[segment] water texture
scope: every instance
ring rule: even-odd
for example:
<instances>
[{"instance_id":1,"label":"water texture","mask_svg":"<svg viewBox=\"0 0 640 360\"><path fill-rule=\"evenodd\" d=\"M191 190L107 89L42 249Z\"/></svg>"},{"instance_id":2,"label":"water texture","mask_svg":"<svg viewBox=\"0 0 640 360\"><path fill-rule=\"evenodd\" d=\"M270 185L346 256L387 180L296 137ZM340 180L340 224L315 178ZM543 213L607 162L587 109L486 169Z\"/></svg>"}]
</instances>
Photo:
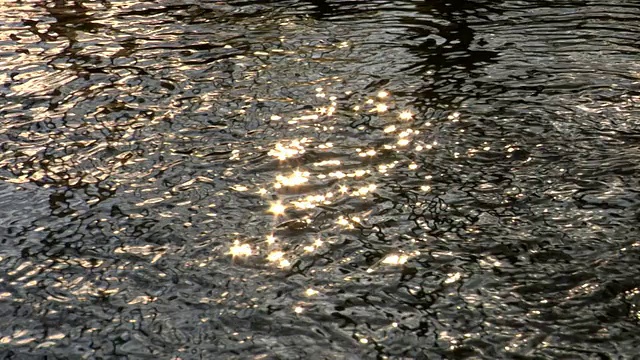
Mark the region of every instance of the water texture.
<instances>
[{"instance_id":1,"label":"water texture","mask_svg":"<svg viewBox=\"0 0 640 360\"><path fill-rule=\"evenodd\" d=\"M636 359L640 341L640 1L458 1L252 1L156 0L48 1L0 0L0 355L9 359Z\"/></svg>"}]
</instances>

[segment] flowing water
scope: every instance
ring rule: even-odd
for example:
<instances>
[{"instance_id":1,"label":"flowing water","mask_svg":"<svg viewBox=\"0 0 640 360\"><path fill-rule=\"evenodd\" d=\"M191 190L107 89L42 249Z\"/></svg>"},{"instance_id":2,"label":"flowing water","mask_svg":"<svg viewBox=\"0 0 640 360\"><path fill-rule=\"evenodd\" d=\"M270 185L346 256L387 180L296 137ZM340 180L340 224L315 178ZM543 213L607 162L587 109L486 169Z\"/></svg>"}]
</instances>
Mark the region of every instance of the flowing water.
<instances>
[{"instance_id":1,"label":"flowing water","mask_svg":"<svg viewBox=\"0 0 640 360\"><path fill-rule=\"evenodd\" d=\"M112 0L90 1L1 0L0 5L0 351L5 359L581 359L632 359L639 355L640 339L640 1L449 0L303 1Z\"/></svg>"}]
</instances>

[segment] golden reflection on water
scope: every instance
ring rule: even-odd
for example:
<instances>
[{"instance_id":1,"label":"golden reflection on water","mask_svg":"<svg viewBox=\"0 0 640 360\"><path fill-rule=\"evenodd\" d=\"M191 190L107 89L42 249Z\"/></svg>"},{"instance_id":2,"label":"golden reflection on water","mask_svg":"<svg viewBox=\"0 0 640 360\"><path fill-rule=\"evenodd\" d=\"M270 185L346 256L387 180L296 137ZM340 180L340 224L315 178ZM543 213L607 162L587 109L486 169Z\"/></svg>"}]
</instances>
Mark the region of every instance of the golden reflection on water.
<instances>
[{"instance_id":1,"label":"golden reflection on water","mask_svg":"<svg viewBox=\"0 0 640 360\"><path fill-rule=\"evenodd\" d=\"M303 138L299 140L294 140L286 142L285 141L276 143L274 148L268 152L268 155L278 158L280 160L284 160L303 154L305 151L304 144L310 142L310 140L306 138Z\"/></svg>"},{"instance_id":2,"label":"golden reflection on water","mask_svg":"<svg viewBox=\"0 0 640 360\"><path fill-rule=\"evenodd\" d=\"M274 216L274 225L282 224L276 218L287 217L285 213L288 208L304 211L310 211L320 206L328 206L349 197L366 198L376 192L377 184L371 181L361 182L372 174L371 166L346 170L338 168L344 164L341 158L326 158L312 163L313 168L307 169L296 168L286 171L287 166L274 175L274 181L269 187L275 191L287 190L290 195L285 199L269 200L267 212ZM408 121L412 120L414 115L409 109L396 110L388 114L392 108L387 102L392 96L387 90L380 90L375 96L365 99L363 103L353 106L354 111L364 108L384 118L388 123L383 132L396 134L396 142L384 143L381 148L369 147L354 149L359 158L371 159L378 156L380 149L392 150L407 146L414 141L414 137L420 134L419 130L413 129ZM295 161L310 148L321 150L330 150L333 146L332 142L317 143L315 139L306 137L299 139L281 139L273 145L267 154L283 162ZM335 114L339 107L336 96L331 95L326 87L316 87L316 97L329 100L329 104L316 108L314 112L286 117L271 114L270 119L306 127L309 121L321 121L320 116L329 117ZM346 229L355 229L366 221L356 214L350 216L338 216L335 221L336 226ZM275 263L284 268L290 261L284 258L288 255L283 250L274 250L265 255L270 263ZM336 185L324 190L313 190L311 194L300 186L314 185L317 180L334 179L338 181ZM288 229L303 229L310 221L308 216L299 215L294 219L302 222L286 222ZM408 259L407 255L396 255L385 259L381 264L388 265L403 265ZM388 175L390 170L397 169L398 162L377 165L377 174ZM302 246L303 253L311 253L317 250L322 242L319 238L315 244ZM416 151L433 148L434 144L426 144L420 143L415 146ZM268 188L262 187L257 190L258 194L265 196L272 192ZM275 243L274 228L267 237L269 245ZM405 166L412 171L417 171L420 166L416 163L410 163ZM246 191L249 187L235 184L235 191ZM334 131L334 126L323 127L324 131ZM249 252L238 247L237 255ZM427 192L430 188L427 184L420 189ZM397 123L394 118L402 122Z\"/></svg>"},{"instance_id":3,"label":"golden reflection on water","mask_svg":"<svg viewBox=\"0 0 640 360\"><path fill-rule=\"evenodd\" d=\"M388 106L386 104L382 103L377 103L375 109L372 109L372 111L377 111L375 112L381 113L385 112L388 110Z\"/></svg>"},{"instance_id":4,"label":"golden reflection on water","mask_svg":"<svg viewBox=\"0 0 640 360\"><path fill-rule=\"evenodd\" d=\"M252 249L250 245L245 243L246 244L242 244L237 240L235 240L233 244L230 248L228 253L233 257L244 257L252 255Z\"/></svg>"},{"instance_id":5,"label":"golden reflection on water","mask_svg":"<svg viewBox=\"0 0 640 360\"><path fill-rule=\"evenodd\" d=\"M394 265L401 265L407 262L408 258L406 255L403 255L393 254L384 258L382 261L383 264Z\"/></svg>"},{"instance_id":6,"label":"golden reflection on water","mask_svg":"<svg viewBox=\"0 0 640 360\"><path fill-rule=\"evenodd\" d=\"M413 117L414 116L412 112L408 110L402 110L398 116L401 120L411 120Z\"/></svg>"},{"instance_id":7,"label":"golden reflection on water","mask_svg":"<svg viewBox=\"0 0 640 360\"><path fill-rule=\"evenodd\" d=\"M268 245L271 245L275 243L277 239L273 234L268 234L266 238L266 241Z\"/></svg>"},{"instance_id":8,"label":"golden reflection on water","mask_svg":"<svg viewBox=\"0 0 640 360\"><path fill-rule=\"evenodd\" d=\"M309 195L304 198L300 200L293 201L291 202L296 208L301 209L310 209L314 208L320 204L329 205L332 203L327 199L331 199L333 197L333 193L330 192L323 195L322 194L314 195Z\"/></svg>"},{"instance_id":9,"label":"golden reflection on water","mask_svg":"<svg viewBox=\"0 0 640 360\"><path fill-rule=\"evenodd\" d=\"M193 128L166 129L164 125L178 123L185 109L178 104L138 104L130 99L147 91L136 75L125 69L132 60L124 47L87 45L79 50L78 55L92 56L101 61L116 57L123 67L113 73L114 80L101 79L86 85L73 85L80 77L73 67L63 64L56 68L49 67L35 68L11 79L6 74L15 67L42 62L42 57L60 53L69 46L68 40L45 42L50 48L40 48L38 36L24 31L22 45L30 43L29 52L12 57L12 63L0 65L0 81L12 82L10 90L16 96L43 96L65 86L82 88L85 98L111 94L113 99L78 117L68 116L64 132L43 134L28 129L18 135L26 145L18 149L9 149L0 160L0 167L9 167L16 176L5 181L22 184L45 181L73 186L94 185L109 179L113 181L109 189L119 189L127 196L135 196L134 206L139 209L161 206L179 194L205 186L214 186L219 179L234 179L239 171L232 166L220 173L206 172L207 176L183 177L164 192L159 192L156 183L162 179L160 174L182 164L183 160L152 162L154 157L168 153L179 158L175 143L191 143ZM321 104L311 110L295 113L268 114L264 117L278 126L300 129L317 128L317 136L297 137L283 131L281 138L256 150L265 153L275 163L276 171L253 183L231 183L224 188L236 197L253 196L259 198L272 224L257 241L235 234L219 254L236 259L261 259L272 268L286 270L302 256L312 256L329 248L334 240L326 238L323 231L295 245L287 236L275 235L283 228L293 232L306 230L316 212L353 199L359 201L372 200L381 186L377 181L395 171L420 170L417 163L400 164L394 160L384 160L385 151L399 151L415 142L415 150L430 149L433 145L416 141L420 132L412 122L414 115L411 109L398 109L390 91L382 89L350 104L342 104L328 83L315 87L315 97ZM374 118L381 123L390 140L383 145L361 144L348 157L333 148L335 143L343 143L332 134L348 124L340 123L360 115ZM0 134L14 128L49 121L51 117L72 115L82 99L78 94L69 94L55 109L32 107L30 121L5 119ZM115 253L136 256L156 265L174 249L149 245L127 245L116 248ZM368 226L371 209L365 209L337 215L330 220L332 230L347 231ZM152 34L150 39L138 42L140 56L136 65L142 67L153 64L167 49L154 48L155 36L177 44L180 39L170 34ZM188 198L173 204L204 213L208 218L200 220L185 219L179 223L186 228L220 222L215 205L200 207L196 198ZM198 96L199 105L188 109L190 114L209 114L217 108L214 100L224 95L218 89ZM60 283L84 298L104 291L90 282L72 279ZM42 157L49 145L54 143L70 153L48 156L36 172L17 165ZM396 267L405 265L414 253L398 251L385 256L374 267ZM279 54L279 49L252 52L232 57L239 67L246 67L252 56L259 58ZM252 155L234 148L213 150L224 153L228 163L240 162ZM250 102L264 99L243 94L241 108L230 111L230 115L249 116ZM103 35L76 32L77 41L115 43ZM173 81L187 81L186 74L195 67L175 63ZM124 33L137 32L140 25L130 26L92 18L93 22L107 24ZM164 209L156 212L158 219L180 219L181 212ZM150 216L142 211L129 211L126 216L130 220L141 221ZM155 300L150 296L139 296L128 300L128 304L146 304ZM255 81L260 70L246 70L241 81ZM202 261L188 261L185 266L207 267L215 256ZM138 114L124 120L111 114L141 109ZM147 154L137 154L134 150L141 141L155 146L146 148ZM209 154L196 150L188 156L206 160ZM319 296L318 290L310 288L303 293L308 297ZM13 338L13 343L29 340L20 333ZM306 304L300 304L292 310L301 314L306 308ZM126 234L126 228L114 229L113 235ZM313 150L318 158L304 159ZM139 18L146 25L156 20ZM335 46L342 48L349 46L346 41ZM234 50L233 46L226 44L223 49ZM184 84L184 91L190 90L190 84ZM149 166L135 166L148 161ZM102 155L114 151L113 157ZM353 91L345 91L345 95L353 95ZM91 198L91 204L100 200ZM107 89L117 90L108 94ZM363 337L361 343L369 341Z\"/></svg>"},{"instance_id":10,"label":"golden reflection on water","mask_svg":"<svg viewBox=\"0 0 640 360\"><path fill-rule=\"evenodd\" d=\"M283 175L276 175L276 181L273 186L277 189L284 187L293 187L307 183L309 180L310 172L306 171L295 170L294 172L285 176Z\"/></svg>"},{"instance_id":11,"label":"golden reflection on water","mask_svg":"<svg viewBox=\"0 0 640 360\"><path fill-rule=\"evenodd\" d=\"M269 212L275 216L279 216L283 215L286 210L286 206L281 203L283 202L279 201L276 201L270 204Z\"/></svg>"},{"instance_id":12,"label":"golden reflection on water","mask_svg":"<svg viewBox=\"0 0 640 360\"><path fill-rule=\"evenodd\" d=\"M316 290L312 288L309 288L305 290L305 295L309 297L315 296L319 294L319 291Z\"/></svg>"},{"instance_id":13,"label":"golden reflection on water","mask_svg":"<svg viewBox=\"0 0 640 360\"><path fill-rule=\"evenodd\" d=\"M268 207L267 212L274 217L274 229L268 229L265 242L270 246L274 245L278 239L273 235L277 230L275 226L280 223L276 218L285 217L288 208L304 211L311 210L353 197L365 199L377 191L377 184L368 180L372 172L370 163L361 168L339 169L344 163L343 158L326 158L311 164L313 169L302 169L298 168L287 170L288 166L274 175L274 182L270 185L255 186L248 184L233 184L230 189L237 192L246 192L255 188L255 193L263 197L275 191L288 189L293 195L285 199L265 200ZM396 141L383 144L380 148L372 147L354 148L354 155L360 158L371 159L378 156L380 150L396 150L408 146L421 131L413 128L410 122L414 116L410 110L402 109L389 113L391 107L385 102L391 98L391 94L384 89L375 94L379 102L372 98L366 99L362 105L354 105L354 109L367 108L388 122L383 131L388 134L394 134ZM285 164L302 156L311 148L321 151L330 151L334 146L331 141L318 142L314 138L305 137L297 139L289 139L283 138L274 143L267 154ZM226 253L235 259L257 255L264 255L267 261L279 268L286 268L300 255L290 250L274 249L266 253L244 241L235 240ZM316 89L318 97L329 99L330 104L316 109L313 113L287 117L273 114L269 118L273 121L282 121L299 126L309 126L305 123L318 121L320 116L332 116L339 108L335 96L328 96L324 88ZM361 227L366 221L366 215L362 218L355 213L349 216L339 215L334 222L339 227L347 230ZM314 178L322 180L327 178L337 180L336 184L324 190L304 191L298 195L294 193L302 187L312 183ZM377 265L394 266L404 265L410 259L410 255L402 254L390 254ZM172 193L191 187L198 182L213 183L212 179L201 176L174 186ZM376 164L377 173L383 176L398 168L398 161ZM323 245L321 236L312 244L303 245L301 249L304 254L314 253ZM169 198L166 196L149 198L134 204L140 207L161 203ZM12 180L31 181L49 175L35 173ZM122 161L114 162L109 174L130 161L124 153ZM416 144L415 151L432 149L437 142ZM91 125L96 131L117 125L103 122ZM22 153L33 156L45 148L22 149ZM241 160L242 154L237 150L233 150L229 160ZM410 171L419 171L419 165L413 162L405 165ZM96 174L94 182L105 178L105 174ZM430 185L422 185L421 191L430 191ZM173 218L179 214L166 212L166 217ZM152 263L157 261L163 254L155 254ZM298 219L308 222L308 218L298 215ZM452 114L451 120L458 119L459 114ZM130 193L138 185L131 183ZM145 217L132 212L131 217ZM334 127L327 127L326 131L331 131ZM123 137L132 137L131 133Z\"/></svg>"},{"instance_id":14,"label":"golden reflection on water","mask_svg":"<svg viewBox=\"0 0 640 360\"><path fill-rule=\"evenodd\" d=\"M284 269L301 256L316 253L324 243L321 232L313 244L301 244L298 250L288 247L286 238L278 239L274 234L282 227L295 231L304 230L310 223L314 211L353 198L368 200L378 191L377 177L389 176L392 171L419 171L421 166L416 162L408 162L402 166L397 160L382 162L375 159L384 151L399 151L413 143L413 151L425 151L433 149L437 142L428 143L418 140L423 130L413 127L414 113L409 109L397 109L390 92L383 89L357 104L342 105L326 86L319 86L315 88L316 97L328 103L306 113L290 115L267 115L272 121L281 121L303 128L314 126L329 134L337 129L336 125L324 126L322 120L331 117L344 108L346 115L359 116L358 111L362 109L376 117L384 124L383 132L392 136L392 140L376 146L354 147L354 155L369 163L363 163L359 166L346 166L344 155L323 156L321 160L305 164L308 168L302 168L299 159L310 151L323 153L333 149L332 141L319 141L312 137L293 139L284 137L274 142L267 154L281 162L270 185L259 187L258 194L264 197L271 195L271 200L265 200L266 212L273 217L273 228L267 230L266 243L270 248L276 244L280 247L263 252L259 251L268 263ZM333 223L338 229L352 230L366 225L370 210L366 209L357 213L337 215ZM391 253L381 259L373 268L383 266L404 266L414 254L410 253ZM234 256L247 256L252 254L249 249L237 244L232 247ZM235 185L237 191L246 191L249 186ZM426 183L419 188L427 193L430 189L430 185ZM430 122L425 122L422 127L430 126ZM460 114L455 114L451 119L457 119ZM328 186L325 181L333 181Z\"/></svg>"}]
</instances>

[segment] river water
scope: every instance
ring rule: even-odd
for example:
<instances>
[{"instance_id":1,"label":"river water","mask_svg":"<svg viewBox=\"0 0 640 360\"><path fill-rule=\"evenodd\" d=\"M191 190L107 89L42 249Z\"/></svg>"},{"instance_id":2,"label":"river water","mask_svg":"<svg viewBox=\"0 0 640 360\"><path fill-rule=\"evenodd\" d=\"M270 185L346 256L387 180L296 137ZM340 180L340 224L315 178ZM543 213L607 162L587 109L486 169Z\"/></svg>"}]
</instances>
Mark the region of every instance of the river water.
<instances>
[{"instance_id":1,"label":"river water","mask_svg":"<svg viewBox=\"0 0 640 360\"><path fill-rule=\"evenodd\" d=\"M640 1L514 1L388 1L280 1L134 0L66 1L4 0L0 2L0 320L0 353L7 359L497 359L632 359L640 350Z\"/></svg>"}]
</instances>

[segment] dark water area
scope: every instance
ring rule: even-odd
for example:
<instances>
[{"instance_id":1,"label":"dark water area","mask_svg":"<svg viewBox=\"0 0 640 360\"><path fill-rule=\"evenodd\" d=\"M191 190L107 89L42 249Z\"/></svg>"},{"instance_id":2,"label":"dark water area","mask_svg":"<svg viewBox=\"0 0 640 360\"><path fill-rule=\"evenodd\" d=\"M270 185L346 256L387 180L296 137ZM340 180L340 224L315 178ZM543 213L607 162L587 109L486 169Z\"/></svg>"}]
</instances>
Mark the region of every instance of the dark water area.
<instances>
[{"instance_id":1,"label":"dark water area","mask_svg":"<svg viewBox=\"0 0 640 360\"><path fill-rule=\"evenodd\" d=\"M248 1L164 0L40 1L0 0L0 354L7 359L634 359L640 351L640 1L408 1Z\"/></svg>"}]
</instances>

